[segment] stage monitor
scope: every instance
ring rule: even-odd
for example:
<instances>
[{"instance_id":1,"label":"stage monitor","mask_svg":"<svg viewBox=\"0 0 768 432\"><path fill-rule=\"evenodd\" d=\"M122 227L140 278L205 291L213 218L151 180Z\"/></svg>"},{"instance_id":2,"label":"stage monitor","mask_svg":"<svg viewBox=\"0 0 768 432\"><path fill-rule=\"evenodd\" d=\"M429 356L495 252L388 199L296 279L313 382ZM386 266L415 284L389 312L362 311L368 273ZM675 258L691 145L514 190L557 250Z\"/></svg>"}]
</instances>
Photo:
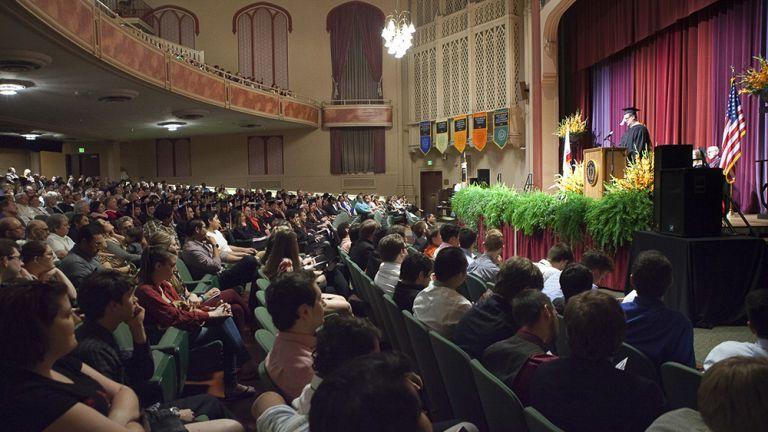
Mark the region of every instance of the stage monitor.
<instances>
[{"instance_id":1,"label":"stage monitor","mask_svg":"<svg viewBox=\"0 0 768 432\"><path fill-rule=\"evenodd\" d=\"M480 184L484 183L489 186L491 185L490 169L477 169L477 180Z\"/></svg>"},{"instance_id":2,"label":"stage monitor","mask_svg":"<svg viewBox=\"0 0 768 432\"><path fill-rule=\"evenodd\" d=\"M683 169L692 167L692 155L693 145L683 145L667 144L665 145L659 145L654 148L654 191L659 191L664 187L661 183L661 169ZM654 211L653 228L660 232L660 217L661 205L659 201L659 193L654 193Z\"/></svg>"},{"instance_id":3,"label":"stage monitor","mask_svg":"<svg viewBox=\"0 0 768 432\"><path fill-rule=\"evenodd\" d=\"M659 213L659 233L685 237L712 237L719 236L721 232L722 214L722 194L724 177L720 168L685 168L683 169L665 169L660 172L661 189L655 190L656 201L654 211Z\"/></svg>"}]
</instances>

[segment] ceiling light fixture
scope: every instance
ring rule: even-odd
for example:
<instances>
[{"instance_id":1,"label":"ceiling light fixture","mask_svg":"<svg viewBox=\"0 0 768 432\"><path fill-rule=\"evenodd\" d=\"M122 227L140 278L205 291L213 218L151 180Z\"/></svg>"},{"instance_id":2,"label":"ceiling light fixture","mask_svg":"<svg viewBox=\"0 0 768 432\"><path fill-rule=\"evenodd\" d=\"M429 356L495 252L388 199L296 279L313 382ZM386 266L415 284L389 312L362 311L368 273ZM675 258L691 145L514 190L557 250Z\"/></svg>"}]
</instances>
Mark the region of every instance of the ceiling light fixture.
<instances>
[{"instance_id":1,"label":"ceiling light fixture","mask_svg":"<svg viewBox=\"0 0 768 432\"><path fill-rule=\"evenodd\" d=\"M37 133L25 133L27 134L22 134L20 135L26 139L26 140L33 141L37 139L37 138L41 136L41 134Z\"/></svg>"},{"instance_id":2,"label":"ceiling light fixture","mask_svg":"<svg viewBox=\"0 0 768 432\"><path fill-rule=\"evenodd\" d=\"M161 122L157 125L166 128L169 132L173 132L177 131L180 127L184 126L188 123L185 122L175 121L168 121L164 122Z\"/></svg>"},{"instance_id":3,"label":"ceiling light fixture","mask_svg":"<svg viewBox=\"0 0 768 432\"><path fill-rule=\"evenodd\" d=\"M10 96L18 94L18 92L27 88L25 85L17 83L0 83L0 95Z\"/></svg>"},{"instance_id":4,"label":"ceiling light fixture","mask_svg":"<svg viewBox=\"0 0 768 432\"><path fill-rule=\"evenodd\" d=\"M388 50L388 54L393 55L398 59L403 57L412 44L413 35L416 30L410 18L410 13L406 10L398 11L396 7L394 12L385 18L385 24L382 30L381 35L385 42L384 45ZM396 6L399 6L399 0Z\"/></svg>"}]
</instances>

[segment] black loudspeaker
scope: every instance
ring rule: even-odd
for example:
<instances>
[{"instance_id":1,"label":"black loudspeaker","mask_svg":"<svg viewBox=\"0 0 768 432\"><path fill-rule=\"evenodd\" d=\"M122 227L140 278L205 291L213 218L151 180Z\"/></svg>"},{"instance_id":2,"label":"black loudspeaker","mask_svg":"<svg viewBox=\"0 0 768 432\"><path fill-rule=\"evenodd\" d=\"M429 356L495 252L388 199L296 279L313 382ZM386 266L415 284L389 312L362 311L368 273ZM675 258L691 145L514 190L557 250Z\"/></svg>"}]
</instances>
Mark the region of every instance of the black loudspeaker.
<instances>
[{"instance_id":1,"label":"black loudspeaker","mask_svg":"<svg viewBox=\"0 0 768 432\"><path fill-rule=\"evenodd\" d=\"M692 167L692 157L693 145L659 145L654 148L654 191L660 191L663 187L661 179L661 170L666 169L680 169ZM654 208L653 230L660 231L660 216L661 206L659 200L660 195L658 192L653 194Z\"/></svg>"},{"instance_id":2,"label":"black loudspeaker","mask_svg":"<svg viewBox=\"0 0 768 432\"><path fill-rule=\"evenodd\" d=\"M719 236L721 232L723 177L722 170L718 168L686 168L682 169L669 169L661 170L660 177L662 187L654 193L658 196L659 210L660 215L659 232L666 234L685 237L712 237Z\"/></svg>"},{"instance_id":3,"label":"black loudspeaker","mask_svg":"<svg viewBox=\"0 0 768 432\"><path fill-rule=\"evenodd\" d=\"M484 183L489 186L491 185L490 176L490 170L488 169L477 169L477 180L480 184Z\"/></svg>"},{"instance_id":4,"label":"black loudspeaker","mask_svg":"<svg viewBox=\"0 0 768 432\"><path fill-rule=\"evenodd\" d=\"M479 178L473 177L469 179L469 184L472 185L481 185L478 183L478 179Z\"/></svg>"}]
</instances>

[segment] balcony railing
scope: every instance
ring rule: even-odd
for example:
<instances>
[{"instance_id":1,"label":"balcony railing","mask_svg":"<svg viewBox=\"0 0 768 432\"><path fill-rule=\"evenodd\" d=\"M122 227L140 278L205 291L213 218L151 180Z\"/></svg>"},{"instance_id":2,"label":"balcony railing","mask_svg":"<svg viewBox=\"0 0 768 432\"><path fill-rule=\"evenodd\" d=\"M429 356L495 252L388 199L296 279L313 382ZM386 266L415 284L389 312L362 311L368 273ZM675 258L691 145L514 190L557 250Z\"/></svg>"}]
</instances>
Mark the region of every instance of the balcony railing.
<instances>
[{"instance_id":1,"label":"balcony railing","mask_svg":"<svg viewBox=\"0 0 768 432\"><path fill-rule=\"evenodd\" d=\"M152 24L144 18L154 9L152 7L142 0L100 0L102 4L122 17L127 19L130 18L135 18L140 19L150 27L148 28L152 28Z\"/></svg>"}]
</instances>

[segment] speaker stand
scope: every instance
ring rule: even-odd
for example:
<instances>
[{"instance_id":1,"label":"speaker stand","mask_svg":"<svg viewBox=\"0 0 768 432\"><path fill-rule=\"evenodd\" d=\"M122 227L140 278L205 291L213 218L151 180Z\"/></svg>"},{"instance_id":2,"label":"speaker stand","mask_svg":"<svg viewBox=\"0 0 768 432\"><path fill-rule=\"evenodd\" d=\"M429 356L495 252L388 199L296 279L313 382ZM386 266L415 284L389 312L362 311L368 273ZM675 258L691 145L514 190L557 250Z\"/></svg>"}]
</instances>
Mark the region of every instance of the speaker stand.
<instances>
[{"instance_id":1,"label":"speaker stand","mask_svg":"<svg viewBox=\"0 0 768 432\"><path fill-rule=\"evenodd\" d=\"M724 225L732 234L736 234L735 230L729 219L729 217L733 212L735 210L749 231L749 236L759 238L759 236L754 230L750 223L748 222L743 213L740 209L737 203L733 199L729 194L728 199L730 203L731 211L727 214L722 217Z\"/></svg>"}]
</instances>

